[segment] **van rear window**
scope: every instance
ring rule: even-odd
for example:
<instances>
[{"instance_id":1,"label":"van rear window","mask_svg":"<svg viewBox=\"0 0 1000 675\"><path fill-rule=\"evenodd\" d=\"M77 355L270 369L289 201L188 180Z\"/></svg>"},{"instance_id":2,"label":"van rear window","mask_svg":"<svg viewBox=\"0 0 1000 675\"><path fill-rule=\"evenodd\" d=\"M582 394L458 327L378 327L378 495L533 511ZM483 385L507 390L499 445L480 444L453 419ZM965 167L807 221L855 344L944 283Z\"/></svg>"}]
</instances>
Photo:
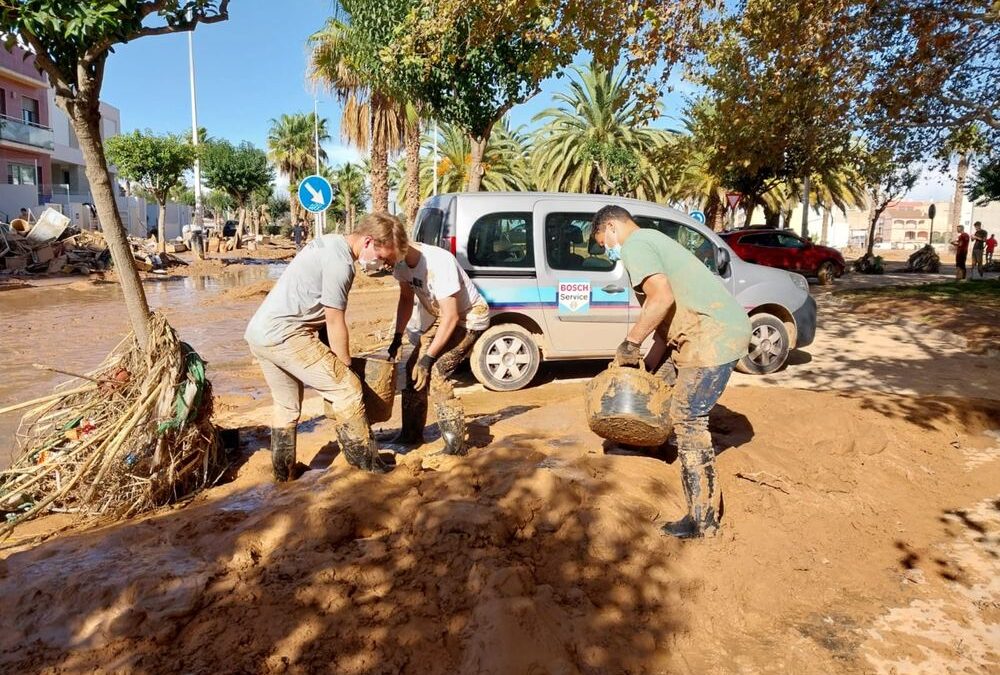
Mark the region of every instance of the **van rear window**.
<instances>
[{"instance_id":1,"label":"van rear window","mask_svg":"<svg viewBox=\"0 0 1000 675\"><path fill-rule=\"evenodd\" d=\"M430 245L439 246L442 242L445 214L443 210L435 208L423 208L418 215L414 238L417 242Z\"/></svg>"},{"instance_id":2,"label":"van rear window","mask_svg":"<svg viewBox=\"0 0 1000 675\"><path fill-rule=\"evenodd\" d=\"M471 228L467 249L467 256L471 265L478 267L523 268L534 268L533 230L531 213L497 213L485 215L477 220Z\"/></svg>"}]
</instances>

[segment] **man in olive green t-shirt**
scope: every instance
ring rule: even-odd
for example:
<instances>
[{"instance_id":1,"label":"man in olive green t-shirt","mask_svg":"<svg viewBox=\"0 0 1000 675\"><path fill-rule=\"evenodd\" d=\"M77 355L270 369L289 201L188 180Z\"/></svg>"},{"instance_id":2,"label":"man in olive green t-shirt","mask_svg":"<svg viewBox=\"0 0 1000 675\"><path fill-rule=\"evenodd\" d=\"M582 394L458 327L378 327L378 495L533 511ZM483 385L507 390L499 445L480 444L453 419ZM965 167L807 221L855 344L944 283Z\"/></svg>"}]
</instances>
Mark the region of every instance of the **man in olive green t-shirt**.
<instances>
[{"instance_id":1,"label":"man in olive green t-shirt","mask_svg":"<svg viewBox=\"0 0 1000 675\"><path fill-rule=\"evenodd\" d=\"M621 259L643 306L640 316L617 351L615 361L618 365L639 367L640 345L655 331L654 344L646 358L647 369L659 373L674 386L669 413L676 436L688 513L682 519L665 525L663 531L680 539L714 534L718 529L722 496L716 480L715 454L708 426L709 414L724 390L736 361L747 354L752 329L746 313L722 284L721 280L688 250L662 232L639 228L627 210L617 206L605 206L594 216L592 230L595 241L606 248L610 260Z\"/></svg>"}]
</instances>

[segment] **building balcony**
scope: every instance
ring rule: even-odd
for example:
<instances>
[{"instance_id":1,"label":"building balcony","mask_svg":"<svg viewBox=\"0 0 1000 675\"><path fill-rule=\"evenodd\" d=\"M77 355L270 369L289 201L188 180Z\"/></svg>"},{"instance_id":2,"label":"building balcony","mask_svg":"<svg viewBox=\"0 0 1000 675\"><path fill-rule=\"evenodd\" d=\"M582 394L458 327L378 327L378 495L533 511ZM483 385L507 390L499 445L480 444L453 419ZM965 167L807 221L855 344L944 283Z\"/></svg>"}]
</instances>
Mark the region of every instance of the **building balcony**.
<instances>
[{"instance_id":1,"label":"building balcony","mask_svg":"<svg viewBox=\"0 0 1000 675\"><path fill-rule=\"evenodd\" d=\"M0 141L6 141L36 148L50 152L54 149L54 134L53 129L36 124L24 122L20 119L2 115L0 119Z\"/></svg>"}]
</instances>

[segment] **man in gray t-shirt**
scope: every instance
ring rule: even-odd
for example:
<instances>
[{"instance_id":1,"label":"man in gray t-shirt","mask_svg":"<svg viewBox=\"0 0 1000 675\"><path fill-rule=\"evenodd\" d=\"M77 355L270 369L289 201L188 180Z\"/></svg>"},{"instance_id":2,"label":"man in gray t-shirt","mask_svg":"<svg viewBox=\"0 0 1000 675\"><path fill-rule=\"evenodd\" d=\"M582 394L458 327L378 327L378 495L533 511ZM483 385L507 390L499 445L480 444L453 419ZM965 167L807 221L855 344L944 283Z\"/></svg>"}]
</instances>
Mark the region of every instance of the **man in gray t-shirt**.
<instances>
[{"instance_id":1,"label":"man in gray t-shirt","mask_svg":"<svg viewBox=\"0 0 1000 675\"><path fill-rule=\"evenodd\" d=\"M390 468L380 456L365 415L360 379L350 370L351 356L345 313L357 261L365 273L373 274L390 269L407 249L407 237L400 220L386 213L375 213L362 218L355 231L345 236L332 234L316 238L294 258L250 321L244 336L260 366L274 400L271 445L275 480L286 481L293 478L296 462L296 426L299 420L304 386L310 386L322 395L336 423L338 440L347 461L354 466L373 472L385 472ZM329 345L320 340L319 333L325 327Z\"/></svg>"}]
</instances>

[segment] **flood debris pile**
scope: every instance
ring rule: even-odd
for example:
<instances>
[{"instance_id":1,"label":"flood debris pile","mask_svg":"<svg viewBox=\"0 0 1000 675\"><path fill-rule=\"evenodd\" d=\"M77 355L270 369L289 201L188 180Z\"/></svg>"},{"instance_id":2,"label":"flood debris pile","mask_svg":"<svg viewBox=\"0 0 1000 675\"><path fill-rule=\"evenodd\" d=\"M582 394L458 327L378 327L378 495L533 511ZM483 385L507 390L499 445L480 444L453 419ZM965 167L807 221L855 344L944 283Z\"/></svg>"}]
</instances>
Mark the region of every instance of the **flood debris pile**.
<instances>
[{"instance_id":1,"label":"flood debris pile","mask_svg":"<svg viewBox=\"0 0 1000 675\"><path fill-rule=\"evenodd\" d=\"M0 273L19 275L48 274L88 274L110 270L112 266L111 254L103 234L95 230L82 230L70 226L69 218L50 208L32 225L18 218L12 224L0 223ZM138 269L149 272L189 263L172 254L188 250L183 244L171 243L167 245L168 252L158 252L156 241L130 237L129 244Z\"/></svg>"},{"instance_id":2,"label":"flood debris pile","mask_svg":"<svg viewBox=\"0 0 1000 675\"><path fill-rule=\"evenodd\" d=\"M48 512L69 512L91 517L125 518L170 503L215 482L225 467L224 451L211 421L212 395L203 360L186 344L180 341L162 316L152 316L150 341L142 350L132 334L121 343L97 370L60 385L54 394L12 408L27 409L17 434L19 452L10 468L0 473L0 539L8 536L19 523Z\"/></svg>"},{"instance_id":3,"label":"flood debris pile","mask_svg":"<svg viewBox=\"0 0 1000 675\"><path fill-rule=\"evenodd\" d=\"M905 270L907 272L939 273L940 267L940 259L934 247L929 244L919 249L909 256Z\"/></svg>"}]
</instances>

